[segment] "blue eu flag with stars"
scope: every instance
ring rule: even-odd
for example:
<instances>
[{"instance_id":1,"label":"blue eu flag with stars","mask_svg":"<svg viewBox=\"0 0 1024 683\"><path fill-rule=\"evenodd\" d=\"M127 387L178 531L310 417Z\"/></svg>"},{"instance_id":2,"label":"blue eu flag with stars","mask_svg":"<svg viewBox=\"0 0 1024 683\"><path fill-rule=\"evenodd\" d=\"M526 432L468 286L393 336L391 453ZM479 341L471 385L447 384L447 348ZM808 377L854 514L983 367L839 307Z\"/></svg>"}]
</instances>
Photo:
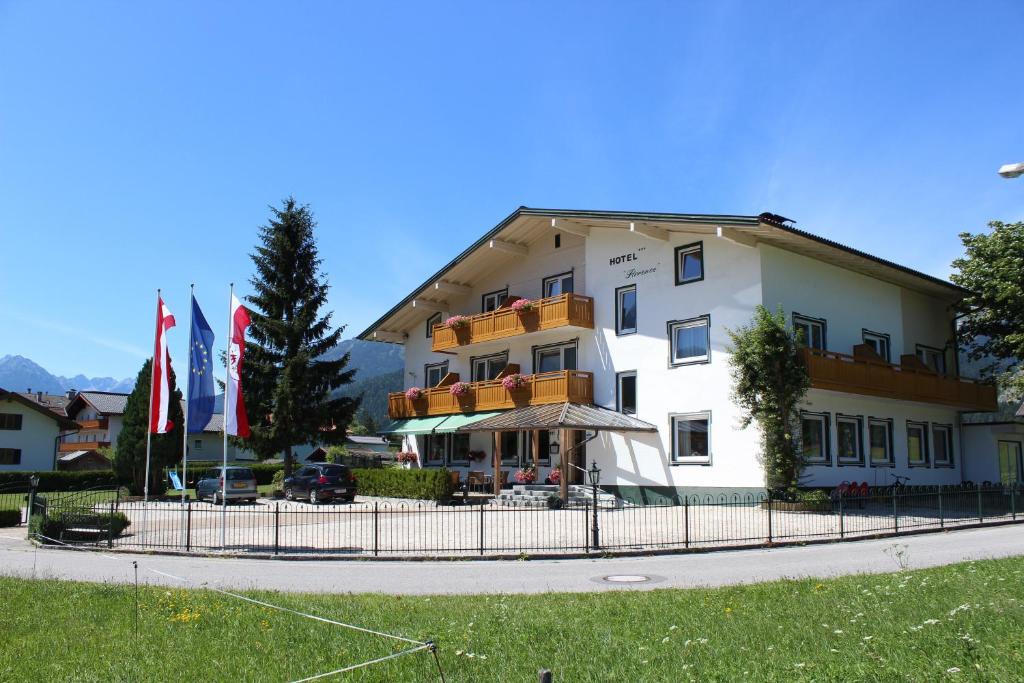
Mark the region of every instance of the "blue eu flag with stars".
<instances>
[{"instance_id":1,"label":"blue eu flag with stars","mask_svg":"<svg viewBox=\"0 0 1024 683\"><path fill-rule=\"evenodd\" d=\"M189 357L188 426L188 433L201 433L209 422L214 412L215 396L213 370L213 346L215 337L202 312L195 298L192 296L191 337L191 345Z\"/></svg>"}]
</instances>

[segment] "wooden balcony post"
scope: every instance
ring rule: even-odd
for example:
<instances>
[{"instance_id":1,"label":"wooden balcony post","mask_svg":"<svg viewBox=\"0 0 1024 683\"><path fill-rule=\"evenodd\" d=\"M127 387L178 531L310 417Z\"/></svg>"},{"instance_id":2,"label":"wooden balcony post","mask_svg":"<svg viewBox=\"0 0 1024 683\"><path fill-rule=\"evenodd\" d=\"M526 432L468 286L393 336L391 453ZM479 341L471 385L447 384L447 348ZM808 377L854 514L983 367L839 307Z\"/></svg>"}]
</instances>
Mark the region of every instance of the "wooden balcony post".
<instances>
[{"instance_id":1,"label":"wooden balcony post","mask_svg":"<svg viewBox=\"0 0 1024 683\"><path fill-rule=\"evenodd\" d=\"M568 502L568 489L570 472L568 458L571 445L570 440L570 430L560 429L561 454L562 452L560 466L561 471L560 482L560 496L564 504Z\"/></svg>"},{"instance_id":2,"label":"wooden balcony post","mask_svg":"<svg viewBox=\"0 0 1024 683\"><path fill-rule=\"evenodd\" d=\"M496 499L501 493L501 476L502 445L502 432L493 432L494 443L493 466L493 492Z\"/></svg>"},{"instance_id":3,"label":"wooden balcony post","mask_svg":"<svg viewBox=\"0 0 1024 683\"><path fill-rule=\"evenodd\" d=\"M532 435L532 456L534 469L539 473L540 450L539 435L539 430L533 430Z\"/></svg>"}]
</instances>

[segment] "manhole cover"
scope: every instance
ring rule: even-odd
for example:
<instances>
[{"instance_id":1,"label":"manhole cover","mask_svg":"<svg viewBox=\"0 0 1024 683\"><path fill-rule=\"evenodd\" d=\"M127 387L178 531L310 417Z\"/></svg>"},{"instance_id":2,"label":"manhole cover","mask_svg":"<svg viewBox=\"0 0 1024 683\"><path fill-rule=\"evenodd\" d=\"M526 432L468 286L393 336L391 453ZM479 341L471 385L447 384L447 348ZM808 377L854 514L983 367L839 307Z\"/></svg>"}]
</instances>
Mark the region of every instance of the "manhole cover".
<instances>
[{"instance_id":1,"label":"manhole cover","mask_svg":"<svg viewBox=\"0 0 1024 683\"><path fill-rule=\"evenodd\" d=\"M611 575L603 577L603 581L615 583L641 583L650 581L650 577L642 575L631 575L626 574L622 575Z\"/></svg>"}]
</instances>

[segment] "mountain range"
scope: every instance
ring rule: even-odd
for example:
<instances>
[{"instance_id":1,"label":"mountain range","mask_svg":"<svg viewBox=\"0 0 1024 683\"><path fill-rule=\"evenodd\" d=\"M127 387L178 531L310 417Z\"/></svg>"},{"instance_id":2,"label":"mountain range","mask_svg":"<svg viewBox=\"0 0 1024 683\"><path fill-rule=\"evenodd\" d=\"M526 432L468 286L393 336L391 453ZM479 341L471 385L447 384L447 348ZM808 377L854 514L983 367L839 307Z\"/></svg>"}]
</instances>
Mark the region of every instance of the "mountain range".
<instances>
[{"instance_id":1,"label":"mountain range","mask_svg":"<svg viewBox=\"0 0 1024 683\"><path fill-rule=\"evenodd\" d=\"M379 425L386 423L386 392L400 390L402 382L401 371L404 367L404 347L398 345L349 339L341 342L324 356L328 359L335 359L346 353L351 353L348 368L357 370L354 381L339 392L343 395L354 395L365 394L363 407ZM134 377L120 380L109 377L87 377L82 374L70 377L54 375L30 359L19 355L7 355L0 358L0 387L14 392L39 391L56 394L72 390L88 390L118 392L130 392L134 385Z\"/></svg>"}]
</instances>

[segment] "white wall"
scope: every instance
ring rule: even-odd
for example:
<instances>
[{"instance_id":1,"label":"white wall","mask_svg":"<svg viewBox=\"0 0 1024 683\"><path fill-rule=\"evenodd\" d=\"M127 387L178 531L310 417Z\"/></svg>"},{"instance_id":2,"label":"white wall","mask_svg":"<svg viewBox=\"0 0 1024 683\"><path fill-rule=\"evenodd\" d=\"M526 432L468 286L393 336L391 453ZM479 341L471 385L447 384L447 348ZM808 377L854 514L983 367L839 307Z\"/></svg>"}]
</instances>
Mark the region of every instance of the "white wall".
<instances>
[{"instance_id":1,"label":"white wall","mask_svg":"<svg viewBox=\"0 0 1024 683\"><path fill-rule=\"evenodd\" d=\"M17 414L22 415L22 430L0 430L0 448L21 449L21 462L17 465L0 465L0 471L48 471L53 469L54 463L55 441L59 432L58 423L35 410L10 399L0 400L0 413Z\"/></svg>"},{"instance_id":2,"label":"white wall","mask_svg":"<svg viewBox=\"0 0 1024 683\"><path fill-rule=\"evenodd\" d=\"M1024 424L1011 424L989 425L970 424L963 427L964 459L964 479L976 483L989 482L996 483L1000 481L998 454L998 441L1011 441L1021 443L1024 448Z\"/></svg>"}]
</instances>

